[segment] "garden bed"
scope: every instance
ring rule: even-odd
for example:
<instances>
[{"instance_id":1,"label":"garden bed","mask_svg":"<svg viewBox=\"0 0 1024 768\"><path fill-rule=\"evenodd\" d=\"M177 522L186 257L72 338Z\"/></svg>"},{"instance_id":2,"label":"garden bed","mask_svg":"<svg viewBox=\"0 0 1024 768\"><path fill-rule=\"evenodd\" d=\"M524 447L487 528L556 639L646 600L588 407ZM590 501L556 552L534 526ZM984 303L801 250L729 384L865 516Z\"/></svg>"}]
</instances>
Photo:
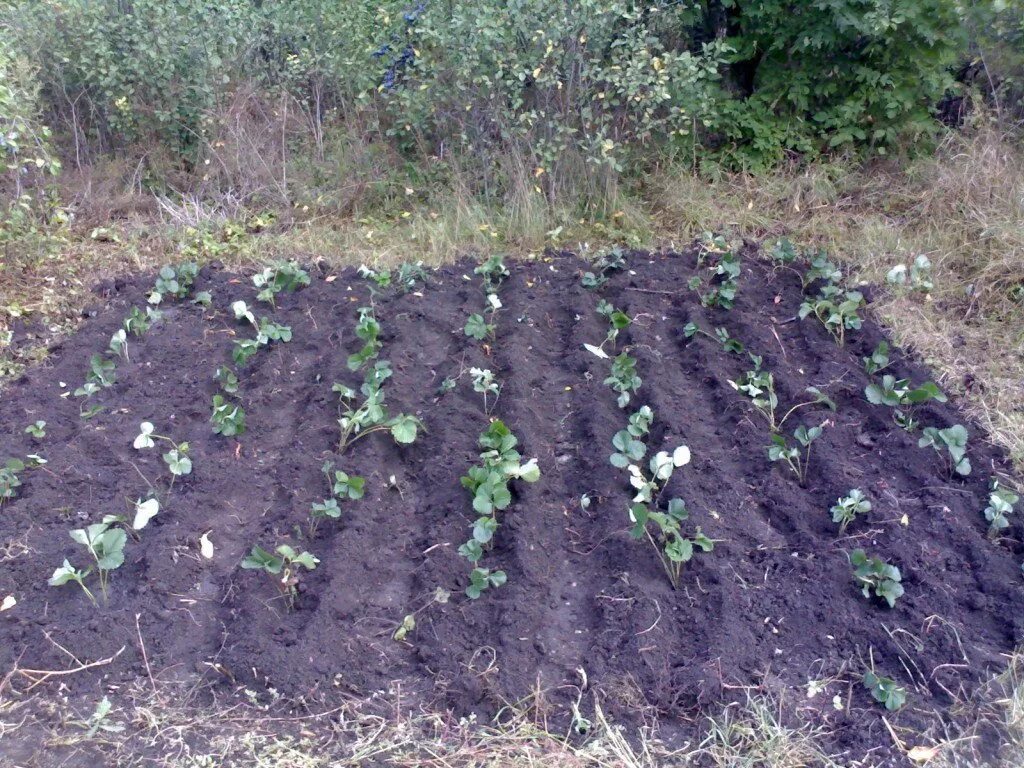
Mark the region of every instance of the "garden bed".
<instances>
[{"instance_id":1,"label":"garden bed","mask_svg":"<svg viewBox=\"0 0 1024 768\"><path fill-rule=\"evenodd\" d=\"M47 463L18 473L21 484L0 508L0 599L11 594L18 604L0 614L0 669L58 670L113 657L113 662L61 678L71 694L98 699L110 686L152 674L182 680L203 678L233 691L275 692L308 707L328 707L342 696L390 698L399 690L405 706L490 717L540 688L567 725L573 702L582 716L593 713L593 696L614 720L657 714L665 736L691 738L698 714L757 688L792 702L803 720L829 725L836 755L881 759L895 747L883 715L909 745L920 741L1003 665L1004 655L1024 638L1019 525L987 536L991 480L1010 471L1005 458L951 404L931 400L912 409L919 426L912 434L894 422L894 408L870 404L863 392L884 373L916 384L928 381L927 370L895 350L887 368L870 376L863 362L884 338L870 318L847 332L841 348L813 316L799 321L802 265L777 265L746 248L734 308L702 306L712 254L698 267L698 248L685 253L628 254L628 270L609 271L607 284L588 290L580 275L593 267L569 254L508 263L492 338L472 339L462 330L485 304L474 262L430 272L409 291L380 287L351 271L310 270L310 285L276 294L274 305L258 301L252 280L211 266L201 269L187 298L162 301L163 318L128 343L128 359L116 358L116 380L87 398L73 396L132 308L145 307L153 276L98 286L98 306L77 334L5 390L0 403L1 459L39 454ZM699 526L714 550L696 552L683 567L675 590L646 538L633 539L628 472L611 465L612 439L641 404L654 410L643 467L655 452L687 445L693 458L674 469L665 494L686 499L688 536ZM459 482L478 460L480 434L487 428L482 394L473 390L471 368L489 369L502 386L486 405L517 437L523 459L537 458L537 482L511 481L512 503L495 515L499 524L479 564L502 569L508 582L465 596L471 565L459 551L476 519L472 494ZM386 381L387 405L422 422L413 443L396 442L387 430L358 439L339 455L339 383L358 389L364 373L350 371L347 358L365 346L355 333L359 307L374 306L379 359L391 363L393 375ZM106 514L126 515L154 488L161 511L141 531L126 536L123 565L110 573L107 601L90 581L98 606L72 583L53 588L46 582L65 558L86 565L68 530L99 522ZM770 427L750 398L730 385L753 368L748 351L772 372L780 412L816 398L805 392L813 386L832 400L797 409L780 431L794 445L793 428L818 425L803 486L784 461L769 461ZM239 567L254 546L288 544L320 559L314 570L299 569L293 608L261 572ZM605 340L609 322L596 309L605 299L632 320L605 349L612 357L628 348L643 382L621 409L606 382L610 363L584 347ZM905 592L890 609L883 600L862 595L848 557L857 548L899 567ZM213 379L219 365L237 372L238 390L226 398L246 411L244 434L228 438L211 430L211 400L223 386ZM324 461L366 480L362 499L342 499L340 518L321 520L309 535L310 505L332 496ZM290 327L291 338L263 344L243 367L232 363L232 342L254 335L230 304L243 299L257 320ZM970 475L957 474L945 455L919 443L925 427L967 426ZM174 478L161 456L170 444L143 451L132 447L142 422L188 448L191 473ZM887 713L861 682L871 663L906 690L906 706ZM857 488L872 502L841 534L829 508ZM716 327L745 347L733 352L713 337ZM26 674L14 673L6 695L31 683ZM692 275L705 275L704 288L691 291ZM44 420L43 438L23 430ZM710 333L686 337L688 322ZM822 691L808 697L808 683L822 680ZM189 300L208 291L212 307Z\"/></svg>"}]
</instances>

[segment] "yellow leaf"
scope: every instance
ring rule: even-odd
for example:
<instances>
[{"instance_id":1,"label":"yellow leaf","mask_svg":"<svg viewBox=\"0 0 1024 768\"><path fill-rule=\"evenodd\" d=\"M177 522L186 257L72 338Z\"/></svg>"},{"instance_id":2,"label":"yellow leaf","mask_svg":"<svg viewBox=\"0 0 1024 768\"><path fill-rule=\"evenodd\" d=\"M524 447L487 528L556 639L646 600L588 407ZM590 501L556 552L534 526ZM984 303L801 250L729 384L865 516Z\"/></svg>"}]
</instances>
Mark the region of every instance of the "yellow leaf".
<instances>
[{"instance_id":1,"label":"yellow leaf","mask_svg":"<svg viewBox=\"0 0 1024 768\"><path fill-rule=\"evenodd\" d=\"M908 756L912 761L920 763L925 763L935 758L939 751L937 746L928 747L924 746L914 746L908 752Z\"/></svg>"},{"instance_id":2,"label":"yellow leaf","mask_svg":"<svg viewBox=\"0 0 1024 768\"><path fill-rule=\"evenodd\" d=\"M905 514L901 517L900 522L904 527L908 527L909 525L909 518L907 514Z\"/></svg>"}]
</instances>

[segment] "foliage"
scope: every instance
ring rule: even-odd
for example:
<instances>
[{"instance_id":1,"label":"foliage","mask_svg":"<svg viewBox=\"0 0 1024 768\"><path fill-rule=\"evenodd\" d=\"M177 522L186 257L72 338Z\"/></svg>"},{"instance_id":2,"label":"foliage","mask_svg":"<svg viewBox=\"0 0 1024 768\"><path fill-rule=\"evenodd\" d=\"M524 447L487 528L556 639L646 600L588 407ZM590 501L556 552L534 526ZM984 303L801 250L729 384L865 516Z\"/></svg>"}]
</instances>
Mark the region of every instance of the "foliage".
<instances>
[{"instance_id":1,"label":"foliage","mask_svg":"<svg viewBox=\"0 0 1024 768\"><path fill-rule=\"evenodd\" d=\"M868 557L863 549L855 549L849 556L850 562L854 569L854 579L861 588L864 597L869 598L873 595L884 600L890 608L894 607L897 599L905 593L901 583L901 574L898 568L877 557Z\"/></svg>"},{"instance_id":2,"label":"foliage","mask_svg":"<svg viewBox=\"0 0 1024 768\"><path fill-rule=\"evenodd\" d=\"M496 325L492 323L488 323L481 313L473 313L468 318L464 328L465 335L476 340L481 341L487 338L494 339L496 330Z\"/></svg>"},{"instance_id":3,"label":"foliage","mask_svg":"<svg viewBox=\"0 0 1024 768\"><path fill-rule=\"evenodd\" d=\"M862 322L858 312L865 305L863 294L858 291L844 291L836 285L830 283L822 287L817 298L804 300L797 312L800 320L812 315L818 319L840 347L844 346L846 330L860 329Z\"/></svg>"},{"instance_id":4,"label":"foliage","mask_svg":"<svg viewBox=\"0 0 1024 768\"><path fill-rule=\"evenodd\" d=\"M872 504L860 489L851 489L845 497L841 497L831 508L832 520L839 524L839 535L843 534L849 524L853 522L858 516L866 514L872 509Z\"/></svg>"},{"instance_id":5,"label":"foliage","mask_svg":"<svg viewBox=\"0 0 1024 768\"><path fill-rule=\"evenodd\" d=\"M865 372L869 375L873 375L882 371L890 364L889 347L888 343L883 340L878 343L871 355L863 358Z\"/></svg>"},{"instance_id":6,"label":"foliage","mask_svg":"<svg viewBox=\"0 0 1024 768\"><path fill-rule=\"evenodd\" d=\"M710 268L710 277L708 290L700 295L702 306L732 309L738 289L738 283L741 272L741 260L730 248L723 237L706 233L700 243L698 255L698 265L702 265L710 255L714 262ZM705 283L699 274L690 279L688 286L693 290L700 290Z\"/></svg>"},{"instance_id":7,"label":"foliage","mask_svg":"<svg viewBox=\"0 0 1024 768\"><path fill-rule=\"evenodd\" d=\"M892 267L886 274L886 282L891 285L926 294L930 293L934 286L931 269L932 265L930 259L923 254L917 256L908 268L906 264L898 264Z\"/></svg>"},{"instance_id":8,"label":"foliage","mask_svg":"<svg viewBox=\"0 0 1024 768\"><path fill-rule=\"evenodd\" d=\"M196 262L185 262L175 266L166 265L161 268L155 281L153 290L149 293L148 304L155 305L161 304L165 296L169 296L179 299L185 298L190 291L198 274L199 268Z\"/></svg>"},{"instance_id":9,"label":"foliage","mask_svg":"<svg viewBox=\"0 0 1024 768\"><path fill-rule=\"evenodd\" d=\"M625 408L630 402L631 394L636 392L642 384L642 380L637 373L637 360L624 352L613 359L609 376L604 380L604 384L610 387L618 393L617 403L620 408Z\"/></svg>"},{"instance_id":10,"label":"foliage","mask_svg":"<svg viewBox=\"0 0 1024 768\"><path fill-rule=\"evenodd\" d=\"M13 498L17 495L17 490L22 484L19 474L25 469L25 465L22 460L15 458L8 458L0 468L0 505Z\"/></svg>"},{"instance_id":11,"label":"foliage","mask_svg":"<svg viewBox=\"0 0 1024 768\"><path fill-rule=\"evenodd\" d=\"M487 369L474 368L470 368L473 390L483 395L484 407L485 415L490 415L496 403L501 390L501 386L497 381L495 376L491 370ZM493 395L494 399L489 406L488 401L488 395Z\"/></svg>"},{"instance_id":12,"label":"foliage","mask_svg":"<svg viewBox=\"0 0 1024 768\"><path fill-rule=\"evenodd\" d=\"M251 552L240 562L243 569L262 571L272 578L285 601L289 610L293 609L298 593L300 567L313 571L319 563L319 559L306 551L299 552L288 544L280 544L273 554L257 545L253 546Z\"/></svg>"},{"instance_id":13,"label":"foliage","mask_svg":"<svg viewBox=\"0 0 1024 768\"><path fill-rule=\"evenodd\" d=\"M695 335L700 334L717 341L721 344L724 351L735 354L741 354L745 351L742 343L737 339L731 337L727 329L723 327L716 328L713 334L706 331L693 322L689 322L684 326L683 333L686 338L693 338Z\"/></svg>"},{"instance_id":14,"label":"foliage","mask_svg":"<svg viewBox=\"0 0 1024 768\"><path fill-rule=\"evenodd\" d=\"M586 271L581 278L581 283L587 290L594 290L603 286L608 282L610 273L624 269L626 265L626 258L624 250L620 246L615 246L609 250L598 255L593 262L594 271Z\"/></svg>"},{"instance_id":15,"label":"foliage","mask_svg":"<svg viewBox=\"0 0 1024 768\"><path fill-rule=\"evenodd\" d=\"M477 515L472 527L472 537L459 547L458 553L474 565L466 592L468 598L477 599L486 588L501 586L507 581L504 571L483 568L478 564L491 543L499 525L497 513L508 509L513 499L509 483L515 478L532 484L540 479L540 470L535 458L524 462L517 449L518 439L502 421L494 419L480 436L478 445L483 449L479 456L480 463L470 467L466 475L461 478L461 485L472 494L472 506Z\"/></svg>"},{"instance_id":16,"label":"foliage","mask_svg":"<svg viewBox=\"0 0 1024 768\"><path fill-rule=\"evenodd\" d=\"M613 349L620 332L628 328L632 322L630 317L624 312L615 308L611 303L603 299L597 303L596 311L608 320L609 328L604 339L600 345L583 344L584 348L601 359L608 359L609 355L603 348L610 343Z\"/></svg>"},{"instance_id":17,"label":"foliage","mask_svg":"<svg viewBox=\"0 0 1024 768\"><path fill-rule=\"evenodd\" d=\"M1015 504L1019 501L1019 496L1010 489L1000 484L997 480L993 479L990 488L989 503L983 512L990 526L989 531L991 535L995 535L1010 526L1007 516L1013 513Z\"/></svg>"},{"instance_id":18,"label":"foliage","mask_svg":"<svg viewBox=\"0 0 1024 768\"><path fill-rule=\"evenodd\" d=\"M339 395L343 411L338 421L341 431L338 450L342 454L348 446L360 438L378 431L389 431L397 444L409 444L415 441L418 429L424 426L417 417L407 414L390 415L385 402L384 383L393 375L389 361L378 360L367 371L359 392L343 384L335 383L331 389ZM363 402L358 402L361 393Z\"/></svg>"},{"instance_id":19,"label":"foliage","mask_svg":"<svg viewBox=\"0 0 1024 768\"><path fill-rule=\"evenodd\" d=\"M254 286L258 289L257 300L269 303L274 307L277 294L283 292L294 292L300 288L310 284L310 278L307 272L299 266L295 260L279 261L255 274L252 279Z\"/></svg>"},{"instance_id":20,"label":"foliage","mask_svg":"<svg viewBox=\"0 0 1024 768\"><path fill-rule=\"evenodd\" d=\"M341 508L338 501L355 500L363 498L365 491L365 478L349 474L341 470L335 470L332 462L325 462L322 468L331 489L331 497L322 501L312 503L311 510L310 536L315 535L319 520L324 518L339 519L341 515Z\"/></svg>"},{"instance_id":21,"label":"foliage","mask_svg":"<svg viewBox=\"0 0 1024 768\"><path fill-rule=\"evenodd\" d=\"M863 684L871 694L874 700L884 705L887 710L894 711L901 709L906 701L906 689L891 678L877 675L874 670L867 670L863 678Z\"/></svg>"},{"instance_id":22,"label":"foliage","mask_svg":"<svg viewBox=\"0 0 1024 768\"><path fill-rule=\"evenodd\" d=\"M908 379L897 379L891 375L883 375L881 383L875 382L868 385L864 390L865 396L869 403L876 405L886 405L895 409L894 418L899 425L908 431L913 431L918 423L912 413L907 413L902 409L910 409L932 400L942 403L946 402L947 398L934 382L929 381L915 388ZM865 358L866 364L868 360L874 361L874 354L871 358Z\"/></svg>"},{"instance_id":23,"label":"foliage","mask_svg":"<svg viewBox=\"0 0 1024 768\"><path fill-rule=\"evenodd\" d=\"M800 448L790 445L786 437L778 432L771 435L772 444L767 447L768 457L772 462L784 462L797 477L801 486L806 484L807 475L812 443L820 437L823 431L823 426L814 426L810 428L802 425L794 430L793 436Z\"/></svg>"},{"instance_id":24,"label":"foliage","mask_svg":"<svg viewBox=\"0 0 1024 768\"><path fill-rule=\"evenodd\" d=\"M357 371L369 362L377 357L382 347L379 337L380 331L380 325L376 319L372 305L358 308L358 318L355 330L356 337L362 341L363 345L358 352L349 355L346 366L352 371Z\"/></svg>"},{"instance_id":25,"label":"foliage","mask_svg":"<svg viewBox=\"0 0 1024 768\"><path fill-rule=\"evenodd\" d=\"M37 440L45 438L46 434L45 429L47 422L43 420L38 420L27 426L24 431Z\"/></svg>"},{"instance_id":26,"label":"foliage","mask_svg":"<svg viewBox=\"0 0 1024 768\"><path fill-rule=\"evenodd\" d=\"M157 441L166 442L169 446L168 450L161 455L172 476L169 489L173 489L175 478L191 474L193 467L189 455L190 447L188 442L177 443L172 438L155 433L153 424L149 422L141 422L139 429L139 433L133 441L133 447L137 450L154 448Z\"/></svg>"},{"instance_id":27,"label":"foliage","mask_svg":"<svg viewBox=\"0 0 1024 768\"><path fill-rule=\"evenodd\" d=\"M73 581L78 584L92 601L96 602L95 597L84 583L85 578L91 573L94 565L97 572L102 595L106 601L109 572L120 567L124 561L124 549L127 539L127 534L122 528L114 526L109 520L83 528L71 530L69 534L72 540L85 548L92 560L92 565L83 571L75 568L65 559L61 567L55 570L49 581L50 586L60 586Z\"/></svg>"},{"instance_id":28,"label":"foliage","mask_svg":"<svg viewBox=\"0 0 1024 768\"><path fill-rule=\"evenodd\" d=\"M214 394L212 402L212 411L211 420L214 433L227 437L233 437L243 434L245 430L245 412L241 407L228 401L220 394Z\"/></svg>"},{"instance_id":29,"label":"foliage","mask_svg":"<svg viewBox=\"0 0 1024 768\"><path fill-rule=\"evenodd\" d=\"M929 427L925 428L918 443L920 447L932 447L941 455L945 454L950 474L955 473L964 477L971 473L971 465L966 453L968 437L968 432L963 425L958 424L944 429Z\"/></svg>"},{"instance_id":30,"label":"foliage","mask_svg":"<svg viewBox=\"0 0 1024 768\"><path fill-rule=\"evenodd\" d=\"M232 358L237 365L243 365L258 352L261 347L269 345L272 341L289 342L292 338L292 332L290 327L275 323L263 316L258 323L253 313L244 301L239 300L232 303L231 308L236 320L246 322L256 330L256 337L252 339L236 339L232 346Z\"/></svg>"},{"instance_id":31,"label":"foliage","mask_svg":"<svg viewBox=\"0 0 1024 768\"><path fill-rule=\"evenodd\" d=\"M794 405L780 417L777 412L779 404L778 397L775 391L774 377L772 373L762 368L763 357L751 354L749 355L754 367L746 372L736 380L727 380L732 388L747 396L756 410L765 418L772 432L777 433L793 413L799 409L810 406L823 405L832 411L836 411L836 403L816 387L809 387L805 390L813 399Z\"/></svg>"}]
</instances>

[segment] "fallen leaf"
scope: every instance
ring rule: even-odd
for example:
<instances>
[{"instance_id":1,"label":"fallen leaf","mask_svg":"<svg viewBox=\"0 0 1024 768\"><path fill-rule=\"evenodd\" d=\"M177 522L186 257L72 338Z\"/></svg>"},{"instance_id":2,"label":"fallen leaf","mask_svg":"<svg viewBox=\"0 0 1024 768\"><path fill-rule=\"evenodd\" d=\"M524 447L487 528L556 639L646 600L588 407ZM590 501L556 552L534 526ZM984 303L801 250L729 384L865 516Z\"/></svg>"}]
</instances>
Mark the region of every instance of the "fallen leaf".
<instances>
[{"instance_id":1,"label":"fallen leaf","mask_svg":"<svg viewBox=\"0 0 1024 768\"><path fill-rule=\"evenodd\" d=\"M0 612L6 611L11 609L15 607L17 603L16 598L12 595L7 595L0 604Z\"/></svg>"},{"instance_id":2,"label":"fallen leaf","mask_svg":"<svg viewBox=\"0 0 1024 768\"><path fill-rule=\"evenodd\" d=\"M207 559L212 559L214 554L214 548L209 536L210 531L206 531L200 538L200 552L203 557Z\"/></svg>"},{"instance_id":3,"label":"fallen leaf","mask_svg":"<svg viewBox=\"0 0 1024 768\"><path fill-rule=\"evenodd\" d=\"M912 761L920 763L925 763L933 759L937 756L939 749L937 746L928 747L924 746L915 746L910 749L907 754Z\"/></svg>"}]
</instances>

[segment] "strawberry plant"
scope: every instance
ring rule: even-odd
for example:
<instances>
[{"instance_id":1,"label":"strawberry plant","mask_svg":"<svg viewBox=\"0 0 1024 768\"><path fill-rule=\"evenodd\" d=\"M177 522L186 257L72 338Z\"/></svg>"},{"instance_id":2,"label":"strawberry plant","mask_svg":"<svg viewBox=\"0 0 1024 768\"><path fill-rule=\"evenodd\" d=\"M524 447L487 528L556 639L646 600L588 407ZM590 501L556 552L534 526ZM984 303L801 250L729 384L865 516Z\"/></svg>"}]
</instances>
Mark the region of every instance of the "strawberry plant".
<instances>
[{"instance_id":1,"label":"strawberry plant","mask_svg":"<svg viewBox=\"0 0 1024 768\"><path fill-rule=\"evenodd\" d=\"M595 259L593 264L595 271L586 271L582 277L581 284L589 290L594 290L603 286L608 282L610 273L624 269L626 265L626 258L625 253L620 246L614 246L610 251L601 254Z\"/></svg>"},{"instance_id":2,"label":"strawberry plant","mask_svg":"<svg viewBox=\"0 0 1024 768\"><path fill-rule=\"evenodd\" d=\"M865 372L869 375L873 375L888 367L890 362L889 351L890 351L888 343L884 340L879 342L875 349L870 356L862 358L864 363Z\"/></svg>"},{"instance_id":3,"label":"strawberry plant","mask_svg":"<svg viewBox=\"0 0 1024 768\"><path fill-rule=\"evenodd\" d=\"M484 409L485 415L490 415L495 405L500 394L501 387L492 371L473 367L470 371L473 389L477 392L483 394ZM489 394L494 396L489 408L488 399Z\"/></svg>"},{"instance_id":4,"label":"strawberry plant","mask_svg":"<svg viewBox=\"0 0 1024 768\"><path fill-rule=\"evenodd\" d=\"M840 347L844 346L846 330L860 329L862 322L858 312L865 305L863 294L857 291L845 291L833 284L828 284L821 288L818 298L805 300L797 311L800 320L812 315L818 319Z\"/></svg>"},{"instance_id":5,"label":"strawberry plant","mask_svg":"<svg viewBox=\"0 0 1024 768\"><path fill-rule=\"evenodd\" d=\"M275 262L253 276L252 281L258 291L257 300L269 303L274 307L277 294L283 292L294 292L300 288L310 284L310 276L293 260Z\"/></svg>"},{"instance_id":6,"label":"strawberry plant","mask_svg":"<svg viewBox=\"0 0 1024 768\"><path fill-rule=\"evenodd\" d=\"M744 352L744 346L740 341L730 336L726 328L722 327L716 328L714 334L712 334L702 329L695 323L690 322L685 325L683 330L684 336L688 339L693 338L695 335L700 334L719 342L722 346L723 350L730 353L741 354Z\"/></svg>"},{"instance_id":7,"label":"strawberry plant","mask_svg":"<svg viewBox=\"0 0 1024 768\"><path fill-rule=\"evenodd\" d=\"M236 320L245 321L255 329L257 334L255 339L238 339L233 342L232 357L236 364L243 365L258 352L259 348L267 345L272 341L289 342L292 337L291 327L277 324L264 317L257 323L255 316L244 301L236 301L232 303L231 308Z\"/></svg>"},{"instance_id":8,"label":"strawberry plant","mask_svg":"<svg viewBox=\"0 0 1024 768\"><path fill-rule=\"evenodd\" d=\"M230 394L237 394L239 387L239 380L236 374L227 366L219 366L214 375L214 379L225 393Z\"/></svg>"},{"instance_id":9,"label":"strawberry plant","mask_svg":"<svg viewBox=\"0 0 1024 768\"><path fill-rule=\"evenodd\" d=\"M47 422L43 420L38 420L27 426L24 431L27 434L38 440L45 438L46 434L45 429Z\"/></svg>"},{"instance_id":10,"label":"strawberry plant","mask_svg":"<svg viewBox=\"0 0 1024 768\"><path fill-rule=\"evenodd\" d=\"M855 520L857 516L867 514L872 508L872 504L860 489L851 489L846 496L838 499L837 503L831 507L832 521L839 524L839 535L843 534L849 524Z\"/></svg>"},{"instance_id":11,"label":"strawberry plant","mask_svg":"<svg viewBox=\"0 0 1024 768\"><path fill-rule=\"evenodd\" d=\"M17 495L17 488L21 487L22 483L19 474L25 469L25 465L22 460L15 458L8 458L0 468L0 506L6 501L13 498Z\"/></svg>"},{"instance_id":12,"label":"strawberry plant","mask_svg":"<svg viewBox=\"0 0 1024 768\"><path fill-rule=\"evenodd\" d=\"M172 438L154 433L154 425L149 422L142 422L139 429L139 433L133 442L133 447L137 450L149 449L155 447L157 440L168 443L169 449L161 455L172 475L169 490L173 488L175 478L191 474L192 469L192 462L188 455L190 448L188 442L176 443Z\"/></svg>"},{"instance_id":13,"label":"strawberry plant","mask_svg":"<svg viewBox=\"0 0 1024 768\"><path fill-rule=\"evenodd\" d=\"M827 258L827 254L824 250L820 250L811 256L809 267L802 276L802 286L805 290L818 279L830 284L838 284L842 279L842 272Z\"/></svg>"},{"instance_id":14,"label":"strawberry plant","mask_svg":"<svg viewBox=\"0 0 1024 768\"><path fill-rule=\"evenodd\" d=\"M351 475L340 470L334 470L334 465L328 461L321 467L331 489L331 497L321 501L312 503L311 510L310 537L314 536L320 520L326 518L339 519L341 515L341 508L338 501L355 500L363 498L365 491L365 479L359 476Z\"/></svg>"},{"instance_id":15,"label":"strawberry plant","mask_svg":"<svg viewBox=\"0 0 1024 768\"><path fill-rule=\"evenodd\" d=\"M95 604L95 597L85 584L84 580L95 568L98 575L98 581L104 600L106 600L110 572L120 567L124 561L124 549L127 539L127 534L122 528L112 526L110 521L90 525L83 529L74 529L69 532L71 539L85 548L92 560L92 564L84 570L75 569L66 558L61 567L55 570L48 583L52 586L59 586L72 582L76 582Z\"/></svg>"},{"instance_id":16,"label":"strawberry plant","mask_svg":"<svg viewBox=\"0 0 1024 768\"><path fill-rule=\"evenodd\" d=\"M617 403L620 408L625 408L630 402L631 394L636 392L642 384L642 380L636 372L637 360L624 352L613 358L610 374L604 381L605 385L609 386L618 393Z\"/></svg>"},{"instance_id":17,"label":"strawberry plant","mask_svg":"<svg viewBox=\"0 0 1024 768\"><path fill-rule=\"evenodd\" d=\"M129 333L137 337L144 335L149 329L153 320L159 318L159 311L148 307L145 313L137 307L133 307L123 322L124 329Z\"/></svg>"},{"instance_id":18,"label":"strawberry plant","mask_svg":"<svg viewBox=\"0 0 1024 768\"><path fill-rule=\"evenodd\" d=\"M799 403L788 410L780 418L777 413L779 403L775 388L773 373L762 369L762 357L750 353L750 358L754 365L753 369L746 372L735 381L727 380L732 388L747 396L756 410L765 418L772 433L779 432L786 421L798 409L810 406L823 405L832 411L836 411L836 404L816 387L809 387L805 390L813 399Z\"/></svg>"},{"instance_id":19,"label":"strawberry plant","mask_svg":"<svg viewBox=\"0 0 1024 768\"><path fill-rule=\"evenodd\" d=\"M160 269L152 291L149 297L149 304L160 304L164 296L169 295L179 299L187 296L198 274L199 268L195 262L187 262L174 266L167 265Z\"/></svg>"},{"instance_id":20,"label":"strawberry plant","mask_svg":"<svg viewBox=\"0 0 1024 768\"><path fill-rule=\"evenodd\" d=\"M1011 490L1000 484L997 480L993 479L990 487L989 504L984 511L985 518L989 523L989 532L991 536L995 536L1001 531L1009 527L1009 521L1007 516L1013 513L1015 504L1019 501L1019 496Z\"/></svg>"},{"instance_id":21,"label":"strawberry plant","mask_svg":"<svg viewBox=\"0 0 1024 768\"><path fill-rule=\"evenodd\" d=\"M378 356L382 346L379 340L380 325L375 317L373 307L368 306L358 308L358 318L355 330L356 337L362 341L363 345L358 352L349 355L347 362L348 370L356 371Z\"/></svg>"},{"instance_id":22,"label":"strawberry plant","mask_svg":"<svg viewBox=\"0 0 1024 768\"><path fill-rule=\"evenodd\" d=\"M116 331L112 336L108 345L108 350L116 356L126 361L129 361L127 334L126 329L122 328Z\"/></svg>"},{"instance_id":23,"label":"strawberry plant","mask_svg":"<svg viewBox=\"0 0 1024 768\"><path fill-rule=\"evenodd\" d=\"M971 473L971 463L966 455L968 436L968 432L963 425L958 424L941 430L934 427L925 428L918 443L919 447L933 447L935 451L946 458L947 469L950 475L954 473L965 477Z\"/></svg>"},{"instance_id":24,"label":"strawberry plant","mask_svg":"<svg viewBox=\"0 0 1024 768\"><path fill-rule=\"evenodd\" d=\"M331 390L339 394L343 410L339 422L341 433L338 452L342 454L349 445L364 436L380 431L390 431L393 439L400 444L409 444L415 441L418 429L424 426L417 417L407 414L389 415L385 402L384 384L393 373L388 361L376 361L368 371L358 393L350 387L335 382ZM360 393L363 399L359 402Z\"/></svg>"},{"instance_id":25,"label":"strawberry plant","mask_svg":"<svg viewBox=\"0 0 1024 768\"><path fill-rule=\"evenodd\" d=\"M313 571L320 561L307 551L299 552L287 544L282 544L272 553L255 544L250 553L240 562L243 569L261 571L271 577L286 603L288 610L293 610L298 594L298 589L300 568Z\"/></svg>"},{"instance_id":26,"label":"strawberry plant","mask_svg":"<svg viewBox=\"0 0 1024 768\"><path fill-rule=\"evenodd\" d=\"M776 264L791 264L798 258L798 252L796 247L789 238L784 237L775 241L769 251L769 255Z\"/></svg>"},{"instance_id":27,"label":"strawberry plant","mask_svg":"<svg viewBox=\"0 0 1024 768\"><path fill-rule=\"evenodd\" d=\"M481 341L487 338L494 339L496 331L496 325L493 323L488 323L482 314L475 313L470 315L464 327L464 331L465 335L474 339Z\"/></svg>"},{"instance_id":28,"label":"strawberry plant","mask_svg":"<svg viewBox=\"0 0 1024 768\"><path fill-rule=\"evenodd\" d=\"M901 263L894 266L887 272L886 283L901 288L908 288L912 291L928 294L934 287L931 270L932 266L930 259L924 254L917 256L908 268L906 264Z\"/></svg>"},{"instance_id":29,"label":"strawberry plant","mask_svg":"<svg viewBox=\"0 0 1024 768\"><path fill-rule=\"evenodd\" d=\"M801 424L794 432L793 436L800 448L790 445L784 435L776 433L771 436L772 443L767 447L768 457L772 462L784 462L797 477L801 486L806 485L806 480L812 443L822 435L823 426L816 426L809 428Z\"/></svg>"},{"instance_id":30,"label":"strawberry plant","mask_svg":"<svg viewBox=\"0 0 1024 768\"><path fill-rule=\"evenodd\" d=\"M738 289L738 283L741 272L741 259L729 249L723 238L717 237L707 241L702 245L697 264L702 264L707 253L717 255L716 264L710 268L711 274L709 289L700 296L702 306L732 309ZM703 284L702 278L698 275L690 279L687 286L694 290L699 290Z\"/></svg>"},{"instance_id":31,"label":"strawberry plant","mask_svg":"<svg viewBox=\"0 0 1024 768\"><path fill-rule=\"evenodd\" d=\"M601 359L609 359L609 355L603 348L610 343L613 349L619 333L629 327L631 320L628 315L617 309L607 300L602 299L598 303L596 308L597 312L608 320L609 327L604 340L599 346L584 343L584 348Z\"/></svg>"},{"instance_id":32,"label":"strawberry plant","mask_svg":"<svg viewBox=\"0 0 1024 768\"><path fill-rule=\"evenodd\" d=\"M228 401L220 394L214 394L212 402L212 409L211 422L214 433L227 437L233 437L245 433L245 412L241 407Z\"/></svg>"},{"instance_id":33,"label":"strawberry plant","mask_svg":"<svg viewBox=\"0 0 1024 768\"><path fill-rule=\"evenodd\" d=\"M472 496L472 506L477 515L472 527L472 537L459 547L458 552L474 566L470 576L470 583L466 590L467 596L475 600L489 587L497 587L505 584L506 578L504 571L485 569L478 564L489 547L498 528L498 512L506 510L511 504L512 496L509 484L515 478L532 484L540 479L540 471L535 458L524 462L517 448L518 439L502 421L494 419L480 436L478 445L483 449L479 456L480 463L469 468L467 474L461 478L461 484Z\"/></svg>"},{"instance_id":34,"label":"strawberry plant","mask_svg":"<svg viewBox=\"0 0 1024 768\"><path fill-rule=\"evenodd\" d=\"M864 597L869 598L873 595L884 600L890 608L894 607L897 599L904 594L904 589L901 583L901 574L898 568L877 557L868 557L863 549L856 549L848 555L850 562L854 569L853 578L860 588Z\"/></svg>"},{"instance_id":35,"label":"strawberry plant","mask_svg":"<svg viewBox=\"0 0 1024 768\"><path fill-rule=\"evenodd\" d=\"M942 403L946 402L947 398L934 382L928 381L918 387L913 387L909 379L897 379L891 375L883 375L881 384L873 382L867 386L864 391L865 396L869 403L876 405L884 405L896 408L920 405L931 400Z\"/></svg>"},{"instance_id":36,"label":"strawberry plant","mask_svg":"<svg viewBox=\"0 0 1024 768\"><path fill-rule=\"evenodd\" d=\"M494 254L474 269L474 273L483 277L483 286L485 294L492 294L496 293L501 284L510 274L504 263L503 258L500 254Z\"/></svg>"},{"instance_id":37,"label":"strawberry plant","mask_svg":"<svg viewBox=\"0 0 1024 768\"><path fill-rule=\"evenodd\" d=\"M884 705L887 711L896 711L902 708L906 702L907 694L906 689L891 678L878 675L872 662L871 668L866 671L862 681L864 686L869 692L874 700Z\"/></svg>"}]
</instances>

